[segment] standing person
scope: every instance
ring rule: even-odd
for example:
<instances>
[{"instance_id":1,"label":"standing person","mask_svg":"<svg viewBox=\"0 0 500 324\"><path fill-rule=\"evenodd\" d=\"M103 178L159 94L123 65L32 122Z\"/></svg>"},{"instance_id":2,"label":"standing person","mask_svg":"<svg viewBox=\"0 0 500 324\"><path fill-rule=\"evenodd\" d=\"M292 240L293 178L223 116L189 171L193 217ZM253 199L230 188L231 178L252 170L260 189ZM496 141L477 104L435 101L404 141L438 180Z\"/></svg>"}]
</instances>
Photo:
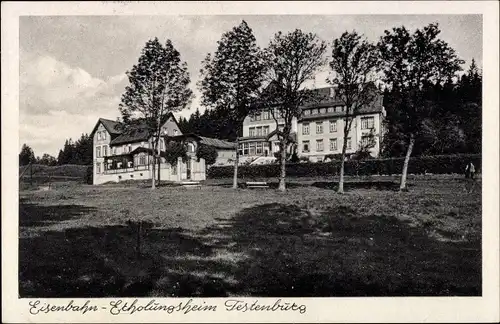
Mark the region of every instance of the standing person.
<instances>
[{"instance_id":1,"label":"standing person","mask_svg":"<svg viewBox=\"0 0 500 324\"><path fill-rule=\"evenodd\" d=\"M475 171L475 167L473 163L471 161L469 164L469 177L472 179L474 179Z\"/></svg>"}]
</instances>

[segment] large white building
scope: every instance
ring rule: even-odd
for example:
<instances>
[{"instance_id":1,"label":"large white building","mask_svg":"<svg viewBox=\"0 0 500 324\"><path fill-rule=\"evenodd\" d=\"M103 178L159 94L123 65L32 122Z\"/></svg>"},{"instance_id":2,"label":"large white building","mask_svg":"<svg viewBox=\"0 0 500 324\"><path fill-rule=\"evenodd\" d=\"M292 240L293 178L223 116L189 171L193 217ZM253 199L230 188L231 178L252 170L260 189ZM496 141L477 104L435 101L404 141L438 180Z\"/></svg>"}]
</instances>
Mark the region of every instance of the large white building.
<instances>
[{"instance_id":1,"label":"large white building","mask_svg":"<svg viewBox=\"0 0 500 324\"><path fill-rule=\"evenodd\" d=\"M334 86L316 89L317 97L321 99L311 104L301 107L302 113L300 117L292 119L292 128L291 139L294 143L288 150L292 150L294 145L299 157L307 157L312 162L324 160L327 155L340 154L342 150L345 107L341 101L336 98ZM252 161L259 157L270 157L259 159L271 161L275 152L279 151L278 139L275 133L277 127L283 127L284 120L278 118L278 125L268 110L263 110L258 113L246 117L243 123L243 135L240 139L239 150L241 161ZM376 158L379 154L383 131L383 120L385 116L385 110L382 104L382 94L377 93L375 100L369 105L362 107L354 117L348 137L347 148L347 153L353 153L357 151L361 143L368 140L367 136L372 130L375 136L375 146L370 150L370 154Z\"/></svg>"}]
</instances>

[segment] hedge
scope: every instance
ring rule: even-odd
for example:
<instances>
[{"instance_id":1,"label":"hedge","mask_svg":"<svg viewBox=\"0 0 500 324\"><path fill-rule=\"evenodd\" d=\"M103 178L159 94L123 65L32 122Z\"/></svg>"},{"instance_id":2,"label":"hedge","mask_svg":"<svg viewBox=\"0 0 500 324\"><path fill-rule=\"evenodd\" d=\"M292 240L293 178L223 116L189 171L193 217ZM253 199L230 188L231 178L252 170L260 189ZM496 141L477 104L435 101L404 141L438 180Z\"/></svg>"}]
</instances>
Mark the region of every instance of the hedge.
<instances>
[{"instance_id":1,"label":"hedge","mask_svg":"<svg viewBox=\"0 0 500 324\"><path fill-rule=\"evenodd\" d=\"M408 168L408 174L423 174L427 173L438 174L451 174L456 173L460 174L465 172L465 167L468 162L473 162L478 173L481 165L481 154L461 154L459 155L449 155L429 156L411 157ZM398 158L377 159L357 160L349 160L345 161L345 175L386 175L401 174L404 161L404 157ZM338 175L340 168L340 161L335 161L331 162L305 163L286 163L286 174L291 177L320 176L327 176ZM247 165L238 167L238 176L241 178L258 178L279 177L279 164L266 164L264 165ZM229 178L233 176L233 166L213 166L208 169L207 178Z\"/></svg>"}]
</instances>

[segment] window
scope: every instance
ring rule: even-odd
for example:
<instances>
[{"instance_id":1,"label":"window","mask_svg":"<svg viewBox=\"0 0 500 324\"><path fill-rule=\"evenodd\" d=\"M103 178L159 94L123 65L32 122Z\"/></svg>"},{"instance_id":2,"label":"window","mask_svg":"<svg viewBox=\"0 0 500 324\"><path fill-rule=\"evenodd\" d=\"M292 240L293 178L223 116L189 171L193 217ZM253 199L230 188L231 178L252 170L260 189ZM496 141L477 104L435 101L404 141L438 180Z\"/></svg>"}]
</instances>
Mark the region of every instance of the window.
<instances>
[{"instance_id":1,"label":"window","mask_svg":"<svg viewBox=\"0 0 500 324\"><path fill-rule=\"evenodd\" d=\"M142 154L142 155L139 156L139 165L146 165L146 156Z\"/></svg>"},{"instance_id":2,"label":"window","mask_svg":"<svg viewBox=\"0 0 500 324\"><path fill-rule=\"evenodd\" d=\"M309 135L310 131L310 127L309 123L304 123L302 126L302 134L305 135Z\"/></svg>"},{"instance_id":3,"label":"window","mask_svg":"<svg viewBox=\"0 0 500 324\"><path fill-rule=\"evenodd\" d=\"M324 146L323 141L321 138L320 140L316 140L316 149L319 153L320 152L324 150Z\"/></svg>"},{"instance_id":4,"label":"window","mask_svg":"<svg viewBox=\"0 0 500 324\"><path fill-rule=\"evenodd\" d=\"M101 140L101 133L99 130L97 133L97 140Z\"/></svg>"},{"instance_id":5,"label":"window","mask_svg":"<svg viewBox=\"0 0 500 324\"><path fill-rule=\"evenodd\" d=\"M269 134L269 126L264 126L263 129L263 135L266 136Z\"/></svg>"},{"instance_id":6,"label":"window","mask_svg":"<svg viewBox=\"0 0 500 324\"><path fill-rule=\"evenodd\" d=\"M335 120L330 120L330 133L336 132L337 130L337 121Z\"/></svg>"},{"instance_id":7,"label":"window","mask_svg":"<svg viewBox=\"0 0 500 324\"><path fill-rule=\"evenodd\" d=\"M330 139L330 151L337 151L337 140L335 137L334 139Z\"/></svg>"},{"instance_id":8,"label":"window","mask_svg":"<svg viewBox=\"0 0 500 324\"><path fill-rule=\"evenodd\" d=\"M255 116L254 115L250 115L250 122L256 121L255 120Z\"/></svg>"},{"instance_id":9,"label":"window","mask_svg":"<svg viewBox=\"0 0 500 324\"><path fill-rule=\"evenodd\" d=\"M335 107L336 111L337 112L342 112L342 106L337 106Z\"/></svg>"},{"instance_id":10,"label":"window","mask_svg":"<svg viewBox=\"0 0 500 324\"><path fill-rule=\"evenodd\" d=\"M105 144L103 147L103 156L107 156L107 147Z\"/></svg>"},{"instance_id":11,"label":"window","mask_svg":"<svg viewBox=\"0 0 500 324\"><path fill-rule=\"evenodd\" d=\"M361 142L363 146L367 146L372 143L371 142L372 138L367 134L363 136L362 137Z\"/></svg>"},{"instance_id":12,"label":"window","mask_svg":"<svg viewBox=\"0 0 500 324\"><path fill-rule=\"evenodd\" d=\"M332 113L335 112L335 108L333 107L328 107L327 109L328 113Z\"/></svg>"},{"instance_id":13,"label":"window","mask_svg":"<svg viewBox=\"0 0 500 324\"><path fill-rule=\"evenodd\" d=\"M97 174L101 173L101 163L97 162L99 163L96 163L96 172Z\"/></svg>"},{"instance_id":14,"label":"window","mask_svg":"<svg viewBox=\"0 0 500 324\"><path fill-rule=\"evenodd\" d=\"M305 109L307 110L303 110L305 111L303 112L305 116L307 116L311 114L311 111L309 109Z\"/></svg>"},{"instance_id":15,"label":"window","mask_svg":"<svg viewBox=\"0 0 500 324\"><path fill-rule=\"evenodd\" d=\"M323 122L317 122L316 125L316 134L322 134L323 132Z\"/></svg>"},{"instance_id":16,"label":"window","mask_svg":"<svg viewBox=\"0 0 500 324\"><path fill-rule=\"evenodd\" d=\"M177 175L177 170L178 164L174 165L169 166L171 167L171 174L173 175Z\"/></svg>"},{"instance_id":17,"label":"window","mask_svg":"<svg viewBox=\"0 0 500 324\"><path fill-rule=\"evenodd\" d=\"M129 154L132 150L132 147L129 143L128 148L128 152Z\"/></svg>"},{"instance_id":18,"label":"window","mask_svg":"<svg viewBox=\"0 0 500 324\"><path fill-rule=\"evenodd\" d=\"M251 137L255 136L255 127L250 127L249 130L249 136Z\"/></svg>"},{"instance_id":19,"label":"window","mask_svg":"<svg viewBox=\"0 0 500 324\"><path fill-rule=\"evenodd\" d=\"M263 151L263 144L264 143L260 142L256 144L256 153L257 155L261 155Z\"/></svg>"},{"instance_id":20,"label":"window","mask_svg":"<svg viewBox=\"0 0 500 324\"><path fill-rule=\"evenodd\" d=\"M319 111L320 114L325 114L326 112L326 108L320 108Z\"/></svg>"},{"instance_id":21,"label":"window","mask_svg":"<svg viewBox=\"0 0 500 324\"><path fill-rule=\"evenodd\" d=\"M256 143L249 143L249 155L252 156L256 154Z\"/></svg>"},{"instance_id":22,"label":"window","mask_svg":"<svg viewBox=\"0 0 500 324\"><path fill-rule=\"evenodd\" d=\"M99 158L101 157L101 148L102 147L98 146L96 148L96 157Z\"/></svg>"},{"instance_id":23,"label":"window","mask_svg":"<svg viewBox=\"0 0 500 324\"><path fill-rule=\"evenodd\" d=\"M255 119L256 121L260 121L261 119L261 115L259 112L257 115L256 113Z\"/></svg>"},{"instance_id":24,"label":"window","mask_svg":"<svg viewBox=\"0 0 500 324\"><path fill-rule=\"evenodd\" d=\"M303 141L302 144L303 146L302 151L307 153L308 151L309 153L309 141Z\"/></svg>"},{"instance_id":25,"label":"window","mask_svg":"<svg viewBox=\"0 0 500 324\"><path fill-rule=\"evenodd\" d=\"M116 147L113 147L112 151L113 149L113 155L116 155Z\"/></svg>"},{"instance_id":26,"label":"window","mask_svg":"<svg viewBox=\"0 0 500 324\"><path fill-rule=\"evenodd\" d=\"M318 109L314 108L315 109L311 109L311 115L315 115L318 114Z\"/></svg>"},{"instance_id":27,"label":"window","mask_svg":"<svg viewBox=\"0 0 500 324\"><path fill-rule=\"evenodd\" d=\"M351 137L347 138L347 149L351 149L351 138L349 138Z\"/></svg>"},{"instance_id":28,"label":"window","mask_svg":"<svg viewBox=\"0 0 500 324\"><path fill-rule=\"evenodd\" d=\"M188 143L188 151L189 153L193 153L195 152L195 148L193 143Z\"/></svg>"},{"instance_id":29,"label":"window","mask_svg":"<svg viewBox=\"0 0 500 324\"><path fill-rule=\"evenodd\" d=\"M106 140L106 131L103 131L102 134L102 140Z\"/></svg>"},{"instance_id":30,"label":"window","mask_svg":"<svg viewBox=\"0 0 500 324\"><path fill-rule=\"evenodd\" d=\"M256 130L256 135L258 136L262 136L262 127L257 127Z\"/></svg>"},{"instance_id":31,"label":"window","mask_svg":"<svg viewBox=\"0 0 500 324\"><path fill-rule=\"evenodd\" d=\"M243 146L243 155L248 155L249 153L249 145L248 143L244 143Z\"/></svg>"},{"instance_id":32,"label":"window","mask_svg":"<svg viewBox=\"0 0 500 324\"><path fill-rule=\"evenodd\" d=\"M263 114L263 120L268 120L270 119L270 115L269 111L264 111Z\"/></svg>"},{"instance_id":33,"label":"window","mask_svg":"<svg viewBox=\"0 0 500 324\"><path fill-rule=\"evenodd\" d=\"M177 129L174 129L173 133L174 131L174 135L175 137L178 133L178 130Z\"/></svg>"},{"instance_id":34,"label":"window","mask_svg":"<svg viewBox=\"0 0 500 324\"><path fill-rule=\"evenodd\" d=\"M374 117L363 117L365 118L361 118L361 129L370 129L374 128Z\"/></svg>"}]
</instances>

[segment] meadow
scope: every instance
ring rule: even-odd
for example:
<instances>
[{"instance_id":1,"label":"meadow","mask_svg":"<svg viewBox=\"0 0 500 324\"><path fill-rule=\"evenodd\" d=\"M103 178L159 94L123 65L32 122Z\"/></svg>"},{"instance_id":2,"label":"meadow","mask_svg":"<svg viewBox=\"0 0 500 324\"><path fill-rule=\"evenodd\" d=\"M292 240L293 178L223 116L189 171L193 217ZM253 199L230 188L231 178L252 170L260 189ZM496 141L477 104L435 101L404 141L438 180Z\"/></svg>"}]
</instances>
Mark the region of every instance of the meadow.
<instances>
[{"instance_id":1,"label":"meadow","mask_svg":"<svg viewBox=\"0 0 500 324\"><path fill-rule=\"evenodd\" d=\"M277 182L270 178L271 189L231 189L231 179L207 180L201 189L189 189L166 184L152 191L147 183L139 182L94 186L73 182L55 182L49 190L21 189L19 197L19 292L21 297L204 296L475 296L481 295L481 179L475 180L473 192L467 192L465 179L458 175L429 176L409 176L409 192L398 192L396 177L348 177L345 195L335 194L335 179L305 178L289 179L287 193L276 191Z\"/></svg>"}]
</instances>

